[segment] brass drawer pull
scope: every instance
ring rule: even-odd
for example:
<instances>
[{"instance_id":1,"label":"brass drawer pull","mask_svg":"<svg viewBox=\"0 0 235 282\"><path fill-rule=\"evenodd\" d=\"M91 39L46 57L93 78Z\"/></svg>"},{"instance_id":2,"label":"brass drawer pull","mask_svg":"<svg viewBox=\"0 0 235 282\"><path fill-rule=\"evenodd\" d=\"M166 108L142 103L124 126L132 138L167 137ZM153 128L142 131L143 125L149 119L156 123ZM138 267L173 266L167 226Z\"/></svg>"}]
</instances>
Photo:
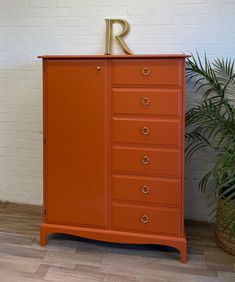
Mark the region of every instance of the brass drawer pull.
<instances>
[{"instance_id":1,"label":"brass drawer pull","mask_svg":"<svg viewBox=\"0 0 235 282\"><path fill-rule=\"evenodd\" d=\"M141 217L141 221L142 223L147 224L149 222L149 218L146 214Z\"/></svg>"},{"instance_id":2,"label":"brass drawer pull","mask_svg":"<svg viewBox=\"0 0 235 282\"><path fill-rule=\"evenodd\" d=\"M145 67L142 69L142 74L146 76L150 74L151 72L149 68Z\"/></svg>"},{"instance_id":3,"label":"brass drawer pull","mask_svg":"<svg viewBox=\"0 0 235 282\"><path fill-rule=\"evenodd\" d=\"M141 159L141 163L145 165L149 164L150 162L150 158L149 157L145 155L145 157L144 155Z\"/></svg>"},{"instance_id":4,"label":"brass drawer pull","mask_svg":"<svg viewBox=\"0 0 235 282\"><path fill-rule=\"evenodd\" d=\"M96 67L97 70L101 70L101 67L99 66Z\"/></svg>"},{"instance_id":5,"label":"brass drawer pull","mask_svg":"<svg viewBox=\"0 0 235 282\"><path fill-rule=\"evenodd\" d=\"M145 185L141 187L141 192L145 194L148 194L150 191L149 187L146 185Z\"/></svg>"},{"instance_id":6,"label":"brass drawer pull","mask_svg":"<svg viewBox=\"0 0 235 282\"><path fill-rule=\"evenodd\" d=\"M141 104L143 104L144 106L148 106L150 103L150 99L148 97L144 97L140 100Z\"/></svg>"},{"instance_id":7,"label":"brass drawer pull","mask_svg":"<svg viewBox=\"0 0 235 282\"><path fill-rule=\"evenodd\" d=\"M149 135L150 133L150 129L149 128L145 126L145 128L144 126L141 130L141 133L144 135Z\"/></svg>"}]
</instances>

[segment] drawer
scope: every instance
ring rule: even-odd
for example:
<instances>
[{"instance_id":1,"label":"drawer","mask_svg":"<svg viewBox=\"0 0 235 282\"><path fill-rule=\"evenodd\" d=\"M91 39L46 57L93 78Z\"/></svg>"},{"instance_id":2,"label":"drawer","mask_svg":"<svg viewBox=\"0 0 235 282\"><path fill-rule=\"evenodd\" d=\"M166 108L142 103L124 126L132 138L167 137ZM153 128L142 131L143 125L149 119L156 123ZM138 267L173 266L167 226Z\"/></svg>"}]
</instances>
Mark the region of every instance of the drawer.
<instances>
[{"instance_id":1,"label":"drawer","mask_svg":"<svg viewBox=\"0 0 235 282\"><path fill-rule=\"evenodd\" d=\"M142 89L144 90L130 89L112 89L113 113L118 114L136 114L159 115L177 116L181 115L182 109L182 94L180 90L148 89L150 90Z\"/></svg>"},{"instance_id":2,"label":"drawer","mask_svg":"<svg viewBox=\"0 0 235 282\"><path fill-rule=\"evenodd\" d=\"M112 189L113 201L122 201L137 202L157 204L166 205L170 205L180 207L181 205L181 181L178 179L162 179L151 177L130 176L118 175L112 175Z\"/></svg>"},{"instance_id":3,"label":"drawer","mask_svg":"<svg viewBox=\"0 0 235 282\"><path fill-rule=\"evenodd\" d=\"M181 220L180 215L180 210L176 209L166 208L158 208L138 207L134 206L114 205L112 208L112 222L111 227L112 229L127 230L143 233L148 233L146 232L155 233L162 233L172 235L180 235Z\"/></svg>"},{"instance_id":4,"label":"drawer","mask_svg":"<svg viewBox=\"0 0 235 282\"><path fill-rule=\"evenodd\" d=\"M176 149L156 149L148 148L144 149L129 147L131 148L115 146L112 151L111 162L111 167L114 172L129 172L134 173L153 174L158 175L180 177L181 175L181 154L180 150Z\"/></svg>"},{"instance_id":5,"label":"drawer","mask_svg":"<svg viewBox=\"0 0 235 282\"><path fill-rule=\"evenodd\" d=\"M147 119L119 118L114 117L113 120L113 141L116 142L139 143L148 144L152 144L168 146L174 146L181 147L181 143L180 120Z\"/></svg>"},{"instance_id":6,"label":"drawer","mask_svg":"<svg viewBox=\"0 0 235 282\"><path fill-rule=\"evenodd\" d=\"M176 87L180 87L183 81L182 76L182 60L178 59L166 59L144 60L140 59L132 60L128 60L123 59L119 60L113 60L113 85L143 85L148 86L156 85L154 86L168 85Z\"/></svg>"}]
</instances>

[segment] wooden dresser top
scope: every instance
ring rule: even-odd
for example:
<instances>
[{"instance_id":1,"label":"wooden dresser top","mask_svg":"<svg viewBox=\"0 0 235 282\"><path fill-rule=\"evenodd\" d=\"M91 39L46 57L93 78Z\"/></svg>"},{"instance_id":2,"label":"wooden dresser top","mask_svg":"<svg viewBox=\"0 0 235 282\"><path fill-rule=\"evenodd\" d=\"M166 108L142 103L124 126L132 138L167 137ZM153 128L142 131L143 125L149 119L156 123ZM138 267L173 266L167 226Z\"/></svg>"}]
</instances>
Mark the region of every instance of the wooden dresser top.
<instances>
[{"instance_id":1,"label":"wooden dresser top","mask_svg":"<svg viewBox=\"0 0 235 282\"><path fill-rule=\"evenodd\" d=\"M186 54L138 54L135 55L44 55L38 56L38 58L47 59L152 59L157 58L161 59L174 58L187 58L191 56L192 55Z\"/></svg>"}]
</instances>

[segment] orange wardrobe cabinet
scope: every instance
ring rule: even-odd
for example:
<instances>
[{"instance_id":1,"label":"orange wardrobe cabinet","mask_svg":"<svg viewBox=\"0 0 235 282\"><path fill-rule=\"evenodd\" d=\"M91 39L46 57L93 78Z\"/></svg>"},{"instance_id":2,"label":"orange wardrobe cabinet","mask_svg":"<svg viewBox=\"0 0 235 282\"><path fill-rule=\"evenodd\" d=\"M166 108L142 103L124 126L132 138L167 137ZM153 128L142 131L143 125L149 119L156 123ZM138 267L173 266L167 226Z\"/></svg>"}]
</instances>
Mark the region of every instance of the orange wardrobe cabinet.
<instances>
[{"instance_id":1,"label":"orange wardrobe cabinet","mask_svg":"<svg viewBox=\"0 0 235 282\"><path fill-rule=\"evenodd\" d=\"M43 60L43 95L44 117L44 220L40 229L40 244L45 246L48 233L65 233L93 239L112 242L142 244L158 244L172 246L180 251L182 263L186 261L186 241L184 231L184 98L185 72L185 55L96 55L92 56L40 56Z\"/></svg>"}]
</instances>

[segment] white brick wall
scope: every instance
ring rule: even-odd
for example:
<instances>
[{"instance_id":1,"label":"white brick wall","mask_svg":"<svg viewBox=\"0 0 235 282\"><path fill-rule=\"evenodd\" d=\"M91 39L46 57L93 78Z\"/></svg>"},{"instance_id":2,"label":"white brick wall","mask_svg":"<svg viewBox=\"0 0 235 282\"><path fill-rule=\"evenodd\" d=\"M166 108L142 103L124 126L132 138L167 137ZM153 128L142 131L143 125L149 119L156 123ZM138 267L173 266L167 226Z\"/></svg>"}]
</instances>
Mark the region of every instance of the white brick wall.
<instances>
[{"instance_id":1,"label":"white brick wall","mask_svg":"<svg viewBox=\"0 0 235 282\"><path fill-rule=\"evenodd\" d=\"M0 0L0 199L12 201L36 204L42 204L42 118L41 61L35 57L41 54L100 54L104 53L105 27L105 18L120 17L128 20L131 26L131 30L126 40L131 50L135 53L171 53L190 52L196 49L202 53L206 52L212 58L219 56L234 57L235 37L235 0L103 0ZM205 203L197 190L198 179L206 168L207 157L206 152L194 157L190 169L186 166L186 200L185 204L187 217L199 219L207 219L207 212ZM119 50L115 45L114 51L118 54ZM190 94L186 103L190 103Z\"/></svg>"}]
</instances>

